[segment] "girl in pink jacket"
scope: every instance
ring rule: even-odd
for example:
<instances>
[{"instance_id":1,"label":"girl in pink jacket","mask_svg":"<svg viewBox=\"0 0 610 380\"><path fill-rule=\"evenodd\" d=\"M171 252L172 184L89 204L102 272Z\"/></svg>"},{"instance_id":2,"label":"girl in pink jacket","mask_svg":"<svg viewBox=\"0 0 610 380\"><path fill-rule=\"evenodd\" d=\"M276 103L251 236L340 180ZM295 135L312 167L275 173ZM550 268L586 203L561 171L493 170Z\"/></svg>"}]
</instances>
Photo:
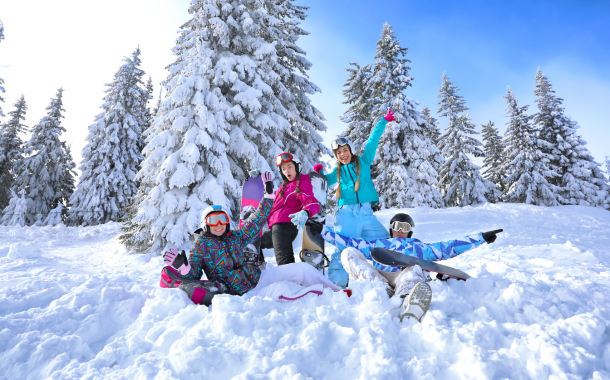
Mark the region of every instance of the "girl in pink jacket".
<instances>
[{"instance_id":1,"label":"girl in pink jacket","mask_svg":"<svg viewBox=\"0 0 610 380\"><path fill-rule=\"evenodd\" d=\"M298 233L298 229L303 229L306 221L320 211L320 205L313 193L313 188L309 176L300 173L300 161L293 155L289 153L282 153L276 157L276 164L279 168L284 183L275 191L275 202L271 210L267 221L270 231L265 232L261 239L261 248L274 248L277 265L283 265L295 262L292 244Z\"/></svg>"}]
</instances>

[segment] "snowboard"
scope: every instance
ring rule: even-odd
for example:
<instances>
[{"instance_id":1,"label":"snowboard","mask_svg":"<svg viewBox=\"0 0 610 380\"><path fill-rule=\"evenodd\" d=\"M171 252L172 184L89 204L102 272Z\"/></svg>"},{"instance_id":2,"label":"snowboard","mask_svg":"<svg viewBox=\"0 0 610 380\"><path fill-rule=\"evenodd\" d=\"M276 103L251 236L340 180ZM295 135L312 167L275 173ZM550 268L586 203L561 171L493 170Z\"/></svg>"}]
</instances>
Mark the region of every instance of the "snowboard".
<instances>
[{"instance_id":1,"label":"snowboard","mask_svg":"<svg viewBox=\"0 0 610 380\"><path fill-rule=\"evenodd\" d=\"M242 195L239 227L241 228L245 225L245 221L256 211L264 194L264 185L260 174L256 176L248 178L244 183L242 189ZM247 257L247 261L251 264L261 266L265 261L261 246L261 238L264 228L255 240L248 244L244 251Z\"/></svg>"},{"instance_id":2,"label":"snowboard","mask_svg":"<svg viewBox=\"0 0 610 380\"><path fill-rule=\"evenodd\" d=\"M371 256L375 262L385 265L408 267L418 265L425 271L433 272L439 274L455 278L459 280L466 280L472 276L460 270L451 267L398 252L383 248L374 248L371 252Z\"/></svg>"},{"instance_id":3,"label":"snowboard","mask_svg":"<svg viewBox=\"0 0 610 380\"><path fill-rule=\"evenodd\" d=\"M329 259L324 253L324 240L321 235L315 235L311 232L310 227L306 225L303 231L302 249L300 253L300 260L313 266L324 274L326 269L329 265ZM327 181L325 176L314 171L308 174L312 184L314 195L320 205L320 211L310 219L312 219L325 225L326 222Z\"/></svg>"}]
</instances>

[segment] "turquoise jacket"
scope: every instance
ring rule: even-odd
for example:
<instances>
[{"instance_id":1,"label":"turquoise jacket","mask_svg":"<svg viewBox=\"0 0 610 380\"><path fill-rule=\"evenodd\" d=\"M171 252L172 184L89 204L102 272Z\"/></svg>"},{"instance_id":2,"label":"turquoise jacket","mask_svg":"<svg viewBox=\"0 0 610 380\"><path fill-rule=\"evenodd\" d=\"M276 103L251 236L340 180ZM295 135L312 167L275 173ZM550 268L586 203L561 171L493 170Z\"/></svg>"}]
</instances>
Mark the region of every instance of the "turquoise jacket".
<instances>
[{"instance_id":1,"label":"turquoise jacket","mask_svg":"<svg viewBox=\"0 0 610 380\"><path fill-rule=\"evenodd\" d=\"M343 165L341 169L341 197L338 201L338 206L371 202L373 205L379 201L379 197L372 181L370 167L374 159L379 142L382 135L388 122L382 118L375 127L366 143L363 155L359 157L360 163L360 186L357 192L353 191L357 180L355 164L352 162L347 165ZM337 166L331 173L325 175L327 179L329 187L337 183Z\"/></svg>"}]
</instances>

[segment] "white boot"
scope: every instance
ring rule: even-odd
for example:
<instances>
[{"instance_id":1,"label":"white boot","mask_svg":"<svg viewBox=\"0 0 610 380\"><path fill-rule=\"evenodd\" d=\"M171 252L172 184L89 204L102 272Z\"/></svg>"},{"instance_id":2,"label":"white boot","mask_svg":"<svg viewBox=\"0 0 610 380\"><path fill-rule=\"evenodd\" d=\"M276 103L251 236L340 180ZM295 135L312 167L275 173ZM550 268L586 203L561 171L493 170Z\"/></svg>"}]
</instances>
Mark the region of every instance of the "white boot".
<instances>
[{"instance_id":1,"label":"white boot","mask_svg":"<svg viewBox=\"0 0 610 380\"><path fill-rule=\"evenodd\" d=\"M432 291L429 285L424 282L418 282L411 291L408 297L406 297L401 306L400 311L400 322L405 317L411 318L412 317L420 321L422 317L429 307L432 299Z\"/></svg>"},{"instance_id":2,"label":"white boot","mask_svg":"<svg viewBox=\"0 0 610 380\"><path fill-rule=\"evenodd\" d=\"M424 274L420 266L416 265L412 267L407 267L403 269L395 280L395 294L403 298L407 296L416 285L418 283L427 281L428 277Z\"/></svg>"}]
</instances>

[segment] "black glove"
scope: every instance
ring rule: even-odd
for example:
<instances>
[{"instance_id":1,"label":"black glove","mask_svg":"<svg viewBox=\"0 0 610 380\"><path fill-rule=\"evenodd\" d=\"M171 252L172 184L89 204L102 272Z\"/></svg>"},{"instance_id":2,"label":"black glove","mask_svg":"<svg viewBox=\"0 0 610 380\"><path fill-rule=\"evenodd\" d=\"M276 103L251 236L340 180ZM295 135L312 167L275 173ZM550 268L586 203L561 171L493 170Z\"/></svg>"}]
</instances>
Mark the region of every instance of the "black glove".
<instances>
[{"instance_id":1,"label":"black glove","mask_svg":"<svg viewBox=\"0 0 610 380\"><path fill-rule=\"evenodd\" d=\"M263 182L265 190L265 197L268 197L273 195L274 188L273 181L273 177L271 173L270 172L266 172L264 173L263 173L261 178Z\"/></svg>"},{"instance_id":2,"label":"black glove","mask_svg":"<svg viewBox=\"0 0 610 380\"><path fill-rule=\"evenodd\" d=\"M315 235L319 235L322 231L324 225L321 223L314 220L310 218L306 221L305 225L308 226L311 233Z\"/></svg>"},{"instance_id":3,"label":"black glove","mask_svg":"<svg viewBox=\"0 0 610 380\"><path fill-rule=\"evenodd\" d=\"M503 229L500 229L496 230L485 232L482 233L482 236L487 243L489 244L493 243L496 240L497 236L495 236L499 233L503 232Z\"/></svg>"}]
</instances>

